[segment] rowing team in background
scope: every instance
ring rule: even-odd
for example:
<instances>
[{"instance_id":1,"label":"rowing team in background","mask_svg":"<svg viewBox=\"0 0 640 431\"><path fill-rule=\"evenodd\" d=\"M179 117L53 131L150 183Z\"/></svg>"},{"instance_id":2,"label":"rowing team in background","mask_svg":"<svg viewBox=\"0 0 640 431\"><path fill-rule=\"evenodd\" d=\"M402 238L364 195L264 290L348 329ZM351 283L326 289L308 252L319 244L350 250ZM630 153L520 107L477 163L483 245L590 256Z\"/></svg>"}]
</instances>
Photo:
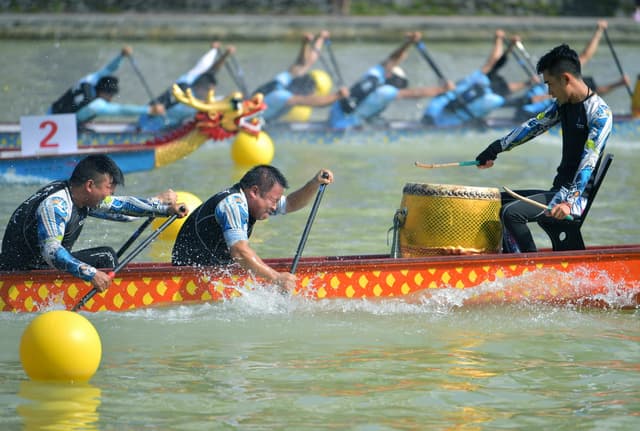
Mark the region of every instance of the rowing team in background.
<instances>
[{"instance_id":1,"label":"rowing team in background","mask_svg":"<svg viewBox=\"0 0 640 431\"><path fill-rule=\"evenodd\" d=\"M254 90L252 94L259 92L264 95L267 108L263 114L267 124L277 122L295 106L323 107L329 105L328 127L336 130L361 127L367 123L378 121L384 110L395 100L404 99L431 98L422 116L423 123L430 126L447 127L482 121L494 110L504 107L515 107L515 121L522 121L550 106L552 102L546 83L542 82L519 38L515 36L507 42L504 31L497 29L489 57L483 66L455 83L446 79L427 51L418 32L408 33L403 43L384 60L370 68L350 88L346 87L330 46L329 33L325 30L316 35L305 34L299 54L291 66ZM160 95L153 96L145 84L151 100L148 105L130 105L113 103L112 99L118 92L118 79L114 76L124 57L129 57L133 63L131 47L124 47L119 55L101 69L84 77L52 104L47 113L75 113L80 127L100 116L138 116L138 128L143 131L156 131L177 126L193 118L196 110L177 101L173 95L170 86ZM241 91L247 95L248 91L234 59L235 47L230 45L221 53L220 42L214 42L209 50L190 70L174 82L183 90L190 88L196 97L203 99L216 88L218 71L229 59L236 67L228 67ZM407 57L409 48L414 45L434 69L441 82L434 86L411 87L401 64ZM499 73L511 54L516 57L527 74L526 81L509 82ZM588 44L580 55L580 62L583 67L595 53L608 23L602 19ZM334 92L330 92L331 80L324 79L320 70L312 70L326 46L332 65L326 64L340 87ZM630 85L628 76L624 75L618 80L606 85L596 85L592 77L585 77L585 81L594 92L603 95L619 87Z\"/></svg>"},{"instance_id":2,"label":"rowing team in background","mask_svg":"<svg viewBox=\"0 0 640 431\"><path fill-rule=\"evenodd\" d=\"M561 159L554 180L548 189L519 190L518 193L545 206L545 210L505 193L502 197L501 218L503 229L503 252L533 252L537 249L527 224L548 216L552 222L563 220L569 216L580 217L586 206L585 189L602 156L612 128L613 117L608 105L582 78L580 56L566 44L560 44L541 57L536 67L536 73L541 74L552 98L548 107L484 149L475 158L480 169L492 167L499 154L526 143L557 124L562 126ZM185 218L187 211L170 189L151 199L113 196L116 186L124 182L122 172L107 155L93 155L81 160L69 180L54 182L39 190L19 206L12 215L4 234L0 259L0 268L7 270L30 270L51 266L91 282L101 292L109 286L111 277L99 269L116 267L118 255L108 247L74 252L70 251L82 229L84 219L90 215L124 222L134 217L175 214ZM257 221L267 219L270 215L285 214L303 208L323 185L333 182L333 172L323 168L302 187L285 197L288 182L277 168L262 164L249 170L238 183L212 196L191 213L179 231L173 248L172 261L174 265L195 265L216 266L238 264L251 273L286 290L296 288L295 274L274 271L249 247L249 238ZM415 35L408 43L415 43Z\"/></svg>"}]
</instances>

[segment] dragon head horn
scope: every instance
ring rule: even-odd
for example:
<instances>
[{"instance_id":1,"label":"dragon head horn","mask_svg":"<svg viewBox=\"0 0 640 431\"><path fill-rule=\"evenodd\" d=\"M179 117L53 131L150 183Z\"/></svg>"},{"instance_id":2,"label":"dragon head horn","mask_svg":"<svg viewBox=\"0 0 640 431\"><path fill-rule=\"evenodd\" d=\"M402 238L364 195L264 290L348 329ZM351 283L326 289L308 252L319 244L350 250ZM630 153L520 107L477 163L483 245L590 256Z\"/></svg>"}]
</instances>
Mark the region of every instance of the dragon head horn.
<instances>
[{"instance_id":1,"label":"dragon head horn","mask_svg":"<svg viewBox=\"0 0 640 431\"><path fill-rule=\"evenodd\" d=\"M199 111L208 112L219 109L215 100L215 90L208 91L207 100L200 100L193 95L191 88L187 88L185 92L175 83L172 88L172 92L178 101Z\"/></svg>"},{"instance_id":2,"label":"dragon head horn","mask_svg":"<svg viewBox=\"0 0 640 431\"><path fill-rule=\"evenodd\" d=\"M244 110L242 104L243 100L242 93L238 92L233 93L221 100L215 100L215 91L212 89L208 91L207 98L206 100L201 100L194 96L191 89L187 88L184 92L178 85L174 84L172 88L172 91L177 100L186 105L194 108L199 111L211 114L215 112L218 113L236 112L240 113Z\"/></svg>"}]
</instances>

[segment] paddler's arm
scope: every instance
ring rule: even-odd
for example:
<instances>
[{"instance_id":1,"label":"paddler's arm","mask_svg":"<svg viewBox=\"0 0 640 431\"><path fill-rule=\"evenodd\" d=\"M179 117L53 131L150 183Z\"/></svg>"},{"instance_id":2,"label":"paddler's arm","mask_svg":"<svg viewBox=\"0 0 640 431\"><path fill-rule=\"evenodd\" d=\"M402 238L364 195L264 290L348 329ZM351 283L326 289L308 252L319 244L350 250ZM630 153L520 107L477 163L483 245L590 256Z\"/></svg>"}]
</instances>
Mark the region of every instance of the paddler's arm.
<instances>
[{"instance_id":1,"label":"paddler's arm","mask_svg":"<svg viewBox=\"0 0 640 431\"><path fill-rule=\"evenodd\" d=\"M421 32L410 32L405 35L405 41L403 44L390 54L388 58L382 63L385 69L385 74L390 74L393 68L398 65L403 61L406 56L407 50L417 42L421 39Z\"/></svg>"},{"instance_id":2,"label":"paddler's arm","mask_svg":"<svg viewBox=\"0 0 640 431\"><path fill-rule=\"evenodd\" d=\"M293 291L296 286L296 276L288 272L279 272L267 265L255 252L250 246L248 240L241 240L233 244L230 248L230 253L235 262L241 265L242 268L265 280L289 291Z\"/></svg>"},{"instance_id":3,"label":"paddler's arm","mask_svg":"<svg viewBox=\"0 0 640 431\"><path fill-rule=\"evenodd\" d=\"M599 95L603 95L608 93L619 87L625 86L629 86L631 81L625 73L620 79L611 83L603 85L597 85L596 91Z\"/></svg>"},{"instance_id":4,"label":"paddler's arm","mask_svg":"<svg viewBox=\"0 0 640 431\"><path fill-rule=\"evenodd\" d=\"M579 59L582 66L583 66L592 58L596 51L605 29L608 27L608 22L605 20L599 20L597 23L597 27L590 40L581 53L580 52Z\"/></svg>"},{"instance_id":5,"label":"paddler's arm","mask_svg":"<svg viewBox=\"0 0 640 431\"><path fill-rule=\"evenodd\" d=\"M286 199L286 211L287 213L296 211L308 205L309 203L315 195L321 184L329 184L333 182L333 173L327 169L321 169L317 174L302 187L288 195Z\"/></svg>"},{"instance_id":6,"label":"paddler's arm","mask_svg":"<svg viewBox=\"0 0 640 431\"><path fill-rule=\"evenodd\" d=\"M148 114L151 115L165 115L164 105L160 104L148 105L125 105L113 103L110 102L98 97L75 113L79 123L84 123L98 116L128 116Z\"/></svg>"},{"instance_id":7,"label":"paddler's arm","mask_svg":"<svg viewBox=\"0 0 640 431\"><path fill-rule=\"evenodd\" d=\"M90 82L93 86L97 83L99 79L106 76L115 74L119 68L124 57L131 57L133 50L130 46L126 45L122 48L121 52L108 63L97 71L85 77L80 81L86 82Z\"/></svg>"},{"instance_id":8,"label":"paddler's arm","mask_svg":"<svg viewBox=\"0 0 640 431\"><path fill-rule=\"evenodd\" d=\"M295 94L287 100L287 106L307 106L320 107L329 105L343 98L349 97L349 90L345 87L341 87L337 92L326 95L318 95L314 94L308 95L297 95Z\"/></svg>"},{"instance_id":9,"label":"paddler's arm","mask_svg":"<svg viewBox=\"0 0 640 431\"><path fill-rule=\"evenodd\" d=\"M107 274L75 258L62 244L63 239L68 219L69 203L56 197L49 197L41 203L36 213L36 217L38 244L41 254L45 262L52 267L89 282L102 293L110 285L111 280Z\"/></svg>"},{"instance_id":10,"label":"paddler's arm","mask_svg":"<svg viewBox=\"0 0 640 431\"><path fill-rule=\"evenodd\" d=\"M89 214L94 217L119 221L128 221L130 216L138 217L161 216L167 216L176 215L180 218L188 216L188 210L185 202L176 202L176 198L171 196L176 193L171 190L160 194L161 198L155 198L147 199L130 196L108 196L95 208L90 209Z\"/></svg>"},{"instance_id":11,"label":"paddler's arm","mask_svg":"<svg viewBox=\"0 0 640 431\"><path fill-rule=\"evenodd\" d=\"M448 80L445 85L437 86L411 87L398 90L397 98L402 99L419 98L434 97L444 93L455 88L455 84L451 81Z\"/></svg>"},{"instance_id":12,"label":"paddler's arm","mask_svg":"<svg viewBox=\"0 0 640 431\"><path fill-rule=\"evenodd\" d=\"M221 68L229 56L235 54L236 50L235 46L233 45L229 45L226 49L216 60L211 68L211 69L214 73L218 73L218 72Z\"/></svg>"}]
</instances>

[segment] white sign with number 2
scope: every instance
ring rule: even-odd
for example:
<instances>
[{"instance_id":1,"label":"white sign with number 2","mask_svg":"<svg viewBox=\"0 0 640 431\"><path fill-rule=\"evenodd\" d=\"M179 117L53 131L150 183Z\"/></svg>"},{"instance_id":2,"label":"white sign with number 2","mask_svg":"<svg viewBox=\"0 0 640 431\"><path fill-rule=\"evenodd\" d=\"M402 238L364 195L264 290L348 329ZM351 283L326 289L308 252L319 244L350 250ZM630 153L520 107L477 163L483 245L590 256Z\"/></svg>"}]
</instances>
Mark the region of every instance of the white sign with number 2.
<instances>
[{"instance_id":1,"label":"white sign with number 2","mask_svg":"<svg viewBox=\"0 0 640 431\"><path fill-rule=\"evenodd\" d=\"M59 154L72 153L77 151L77 127L75 114L56 114L58 115L34 116L24 116L20 118L21 138L21 153L26 156L50 154Z\"/></svg>"}]
</instances>

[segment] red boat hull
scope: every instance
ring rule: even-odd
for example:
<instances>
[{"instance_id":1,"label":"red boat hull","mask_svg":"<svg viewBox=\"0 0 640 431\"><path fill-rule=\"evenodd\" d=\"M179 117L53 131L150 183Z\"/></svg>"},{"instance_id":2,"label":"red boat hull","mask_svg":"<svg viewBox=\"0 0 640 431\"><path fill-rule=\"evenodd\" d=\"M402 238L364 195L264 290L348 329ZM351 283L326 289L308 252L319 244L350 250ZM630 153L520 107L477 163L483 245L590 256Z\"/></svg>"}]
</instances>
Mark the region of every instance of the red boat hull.
<instances>
[{"instance_id":1,"label":"red boat hull","mask_svg":"<svg viewBox=\"0 0 640 431\"><path fill-rule=\"evenodd\" d=\"M640 245L589 248L585 251L559 252L544 251L537 253L513 255L503 254L392 259L387 256L347 256L302 258L297 269L299 284L294 294L313 299L369 299L402 298L408 301L418 301L447 289L466 289L462 306L530 302L558 305L569 304L603 307L634 307L640 303ZM219 301L239 296L247 289L261 288L261 284L251 278L238 267L218 268L174 267L168 264L134 263L120 272L107 292L95 295L82 309L88 311L125 311L139 308ZM60 308L70 309L92 289L90 284L54 270L24 272L0 272L0 311L35 312L43 309ZM271 259L266 262L280 271L287 271L291 264L290 259Z\"/></svg>"}]
</instances>

